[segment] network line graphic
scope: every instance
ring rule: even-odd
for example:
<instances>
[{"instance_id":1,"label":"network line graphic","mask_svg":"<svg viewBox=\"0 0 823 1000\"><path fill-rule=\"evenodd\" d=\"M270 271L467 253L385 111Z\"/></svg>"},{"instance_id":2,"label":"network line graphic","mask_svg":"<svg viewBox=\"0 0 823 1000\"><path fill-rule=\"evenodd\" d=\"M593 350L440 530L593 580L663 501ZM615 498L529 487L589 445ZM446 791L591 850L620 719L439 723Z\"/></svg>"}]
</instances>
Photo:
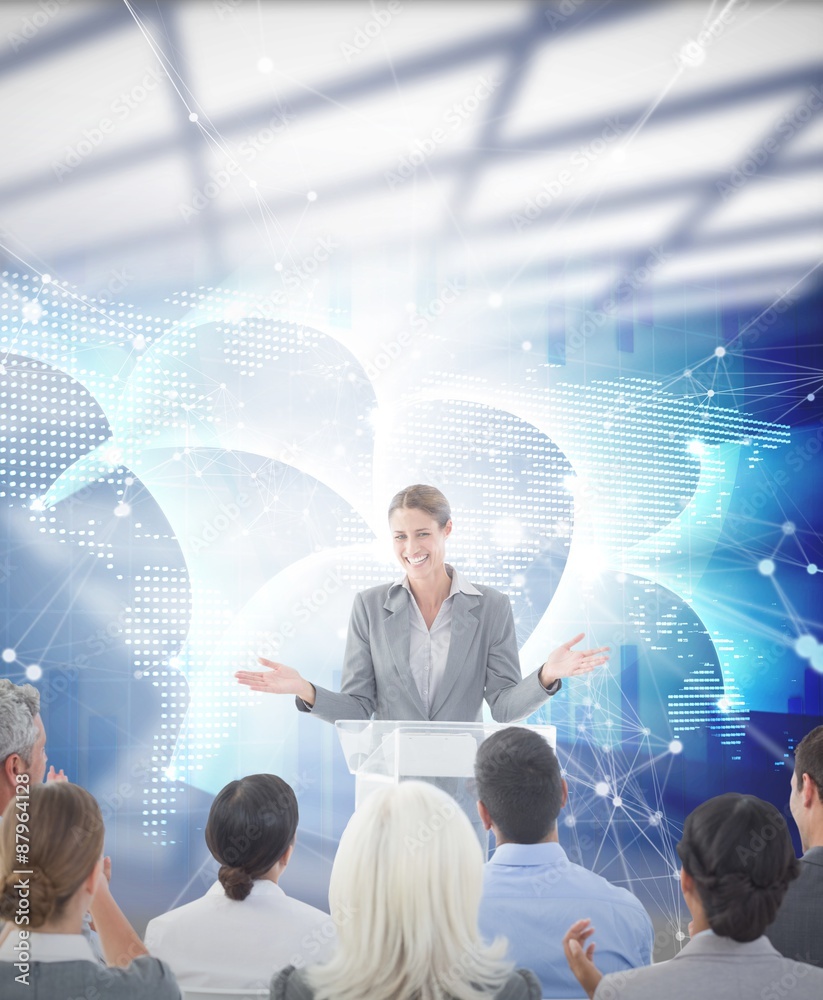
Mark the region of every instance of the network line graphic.
<instances>
[{"instance_id":1,"label":"network line graphic","mask_svg":"<svg viewBox=\"0 0 823 1000\"><path fill-rule=\"evenodd\" d=\"M129 3L66 5L33 34L7 12L0 86L15 87L7 127L11 154L0 168L0 501L4 524L2 674L40 686L52 750L101 800L117 851L145 860L172 902L187 899L209 872L199 830L211 796L237 774L275 770L299 791L309 901L324 904L329 862L354 801L332 730L234 684L233 673L267 654L337 688L353 594L394 576L384 508L397 488L432 481L451 499L455 523L448 558L473 580L505 591L512 603L524 673L575 632L612 650L608 667L567 686L532 719L554 725L571 795L559 836L573 858L634 889L657 916L659 954L675 951L686 930L674 849L685 813L709 793L746 788L784 804L793 746L822 717L820 398L822 67L813 4L516 2L473 6L408 4L387 19L372 4L330 3L311 19L304 4ZM134 907L148 909L150 882L128 885ZM60 101L40 101L61 61Z\"/></svg>"}]
</instances>

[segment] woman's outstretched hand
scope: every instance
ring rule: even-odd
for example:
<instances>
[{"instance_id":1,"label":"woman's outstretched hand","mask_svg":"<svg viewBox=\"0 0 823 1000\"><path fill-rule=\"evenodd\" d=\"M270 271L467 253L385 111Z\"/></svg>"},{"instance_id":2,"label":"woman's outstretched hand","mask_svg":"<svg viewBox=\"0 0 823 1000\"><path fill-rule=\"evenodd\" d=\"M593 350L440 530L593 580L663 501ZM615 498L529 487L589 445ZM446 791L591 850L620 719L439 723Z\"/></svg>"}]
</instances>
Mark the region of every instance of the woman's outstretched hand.
<instances>
[{"instance_id":1,"label":"woman's outstretched hand","mask_svg":"<svg viewBox=\"0 0 823 1000\"><path fill-rule=\"evenodd\" d=\"M576 676L590 672L607 661L609 656L601 655L608 651L608 646L585 650L575 650L571 648L584 638L585 633L581 633L560 646L551 653L542 667L540 673L540 679L543 686L548 688L559 678Z\"/></svg>"},{"instance_id":2,"label":"woman's outstretched hand","mask_svg":"<svg viewBox=\"0 0 823 1000\"><path fill-rule=\"evenodd\" d=\"M239 683L243 684L256 691L278 694L290 694L298 696L309 705L314 705L316 692L313 685L304 679L298 671L284 664L271 661L261 657L257 661L268 669L264 672L242 671L235 672L235 676Z\"/></svg>"}]
</instances>

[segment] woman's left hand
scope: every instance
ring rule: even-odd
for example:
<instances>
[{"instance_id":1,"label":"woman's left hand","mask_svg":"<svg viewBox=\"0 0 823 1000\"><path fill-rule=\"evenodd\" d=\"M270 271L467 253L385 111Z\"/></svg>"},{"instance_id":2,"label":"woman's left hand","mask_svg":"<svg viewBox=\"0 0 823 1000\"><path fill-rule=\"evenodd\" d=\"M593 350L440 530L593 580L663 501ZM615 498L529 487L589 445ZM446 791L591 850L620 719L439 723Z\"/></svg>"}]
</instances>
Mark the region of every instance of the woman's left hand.
<instances>
[{"instance_id":1,"label":"woman's left hand","mask_svg":"<svg viewBox=\"0 0 823 1000\"><path fill-rule=\"evenodd\" d=\"M543 686L548 688L559 678L575 676L588 673L608 660L608 656L602 655L608 651L608 646L585 650L575 650L571 648L584 638L585 633L581 633L560 646L551 653L542 667L540 673L540 679Z\"/></svg>"}]
</instances>

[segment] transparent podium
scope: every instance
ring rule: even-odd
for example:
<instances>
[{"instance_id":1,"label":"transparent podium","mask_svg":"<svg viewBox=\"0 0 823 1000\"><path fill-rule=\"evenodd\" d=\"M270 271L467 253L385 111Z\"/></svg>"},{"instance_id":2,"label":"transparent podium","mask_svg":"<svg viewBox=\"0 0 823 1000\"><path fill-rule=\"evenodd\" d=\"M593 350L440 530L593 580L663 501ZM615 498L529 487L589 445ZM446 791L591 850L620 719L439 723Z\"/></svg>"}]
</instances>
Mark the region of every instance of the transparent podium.
<instances>
[{"instance_id":1,"label":"transparent podium","mask_svg":"<svg viewBox=\"0 0 823 1000\"><path fill-rule=\"evenodd\" d=\"M368 795L379 788L407 780L421 780L433 783L452 796L468 816L487 855L488 836L477 816L474 780L474 761L479 745L496 731L507 728L513 724L479 723L339 720L335 724L348 769L355 777L355 809L359 807ZM554 750L556 744L556 728L549 725L528 725L515 724L539 733Z\"/></svg>"}]
</instances>

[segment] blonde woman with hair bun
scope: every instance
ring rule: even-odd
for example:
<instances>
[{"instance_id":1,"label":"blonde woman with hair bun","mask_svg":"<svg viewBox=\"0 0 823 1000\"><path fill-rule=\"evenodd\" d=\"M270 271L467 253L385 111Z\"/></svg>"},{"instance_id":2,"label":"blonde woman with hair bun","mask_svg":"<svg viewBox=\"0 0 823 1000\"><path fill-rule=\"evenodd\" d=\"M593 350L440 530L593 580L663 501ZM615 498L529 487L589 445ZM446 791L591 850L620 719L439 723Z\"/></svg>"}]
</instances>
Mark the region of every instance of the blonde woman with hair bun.
<instances>
[{"instance_id":1,"label":"blonde woman with hair bun","mask_svg":"<svg viewBox=\"0 0 823 1000\"><path fill-rule=\"evenodd\" d=\"M425 782L409 781L372 793L354 815L343 833L331 873L329 901L338 936L338 947L326 964L299 970L290 965L272 983L271 1000L529 1000L541 1000L540 983L530 970L516 970L503 959L507 944L502 938L489 945L479 935L477 918L482 888L483 859L481 849L468 818L447 794Z\"/></svg>"},{"instance_id":2,"label":"blonde woman with hair bun","mask_svg":"<svg viewBox=\"0 0 823 1000\"><path fill-rule=\"evenodd\" d=\"M10 923L0 949L0 996L5 1000L65 1000L83 997L92 1000L180 1000L180 991L168 967L150 956L111 895L103 859L104 826L98 804L88 792L73 783L61 782L42 785L22 784L16 796L7 806L0 824L0 920ZM82 931L84 915L89 911L92 915L109 968L98 964ZM28 846L27 863L18 861L18 849L23 842Z\"/></svg>"}]
</instances>

